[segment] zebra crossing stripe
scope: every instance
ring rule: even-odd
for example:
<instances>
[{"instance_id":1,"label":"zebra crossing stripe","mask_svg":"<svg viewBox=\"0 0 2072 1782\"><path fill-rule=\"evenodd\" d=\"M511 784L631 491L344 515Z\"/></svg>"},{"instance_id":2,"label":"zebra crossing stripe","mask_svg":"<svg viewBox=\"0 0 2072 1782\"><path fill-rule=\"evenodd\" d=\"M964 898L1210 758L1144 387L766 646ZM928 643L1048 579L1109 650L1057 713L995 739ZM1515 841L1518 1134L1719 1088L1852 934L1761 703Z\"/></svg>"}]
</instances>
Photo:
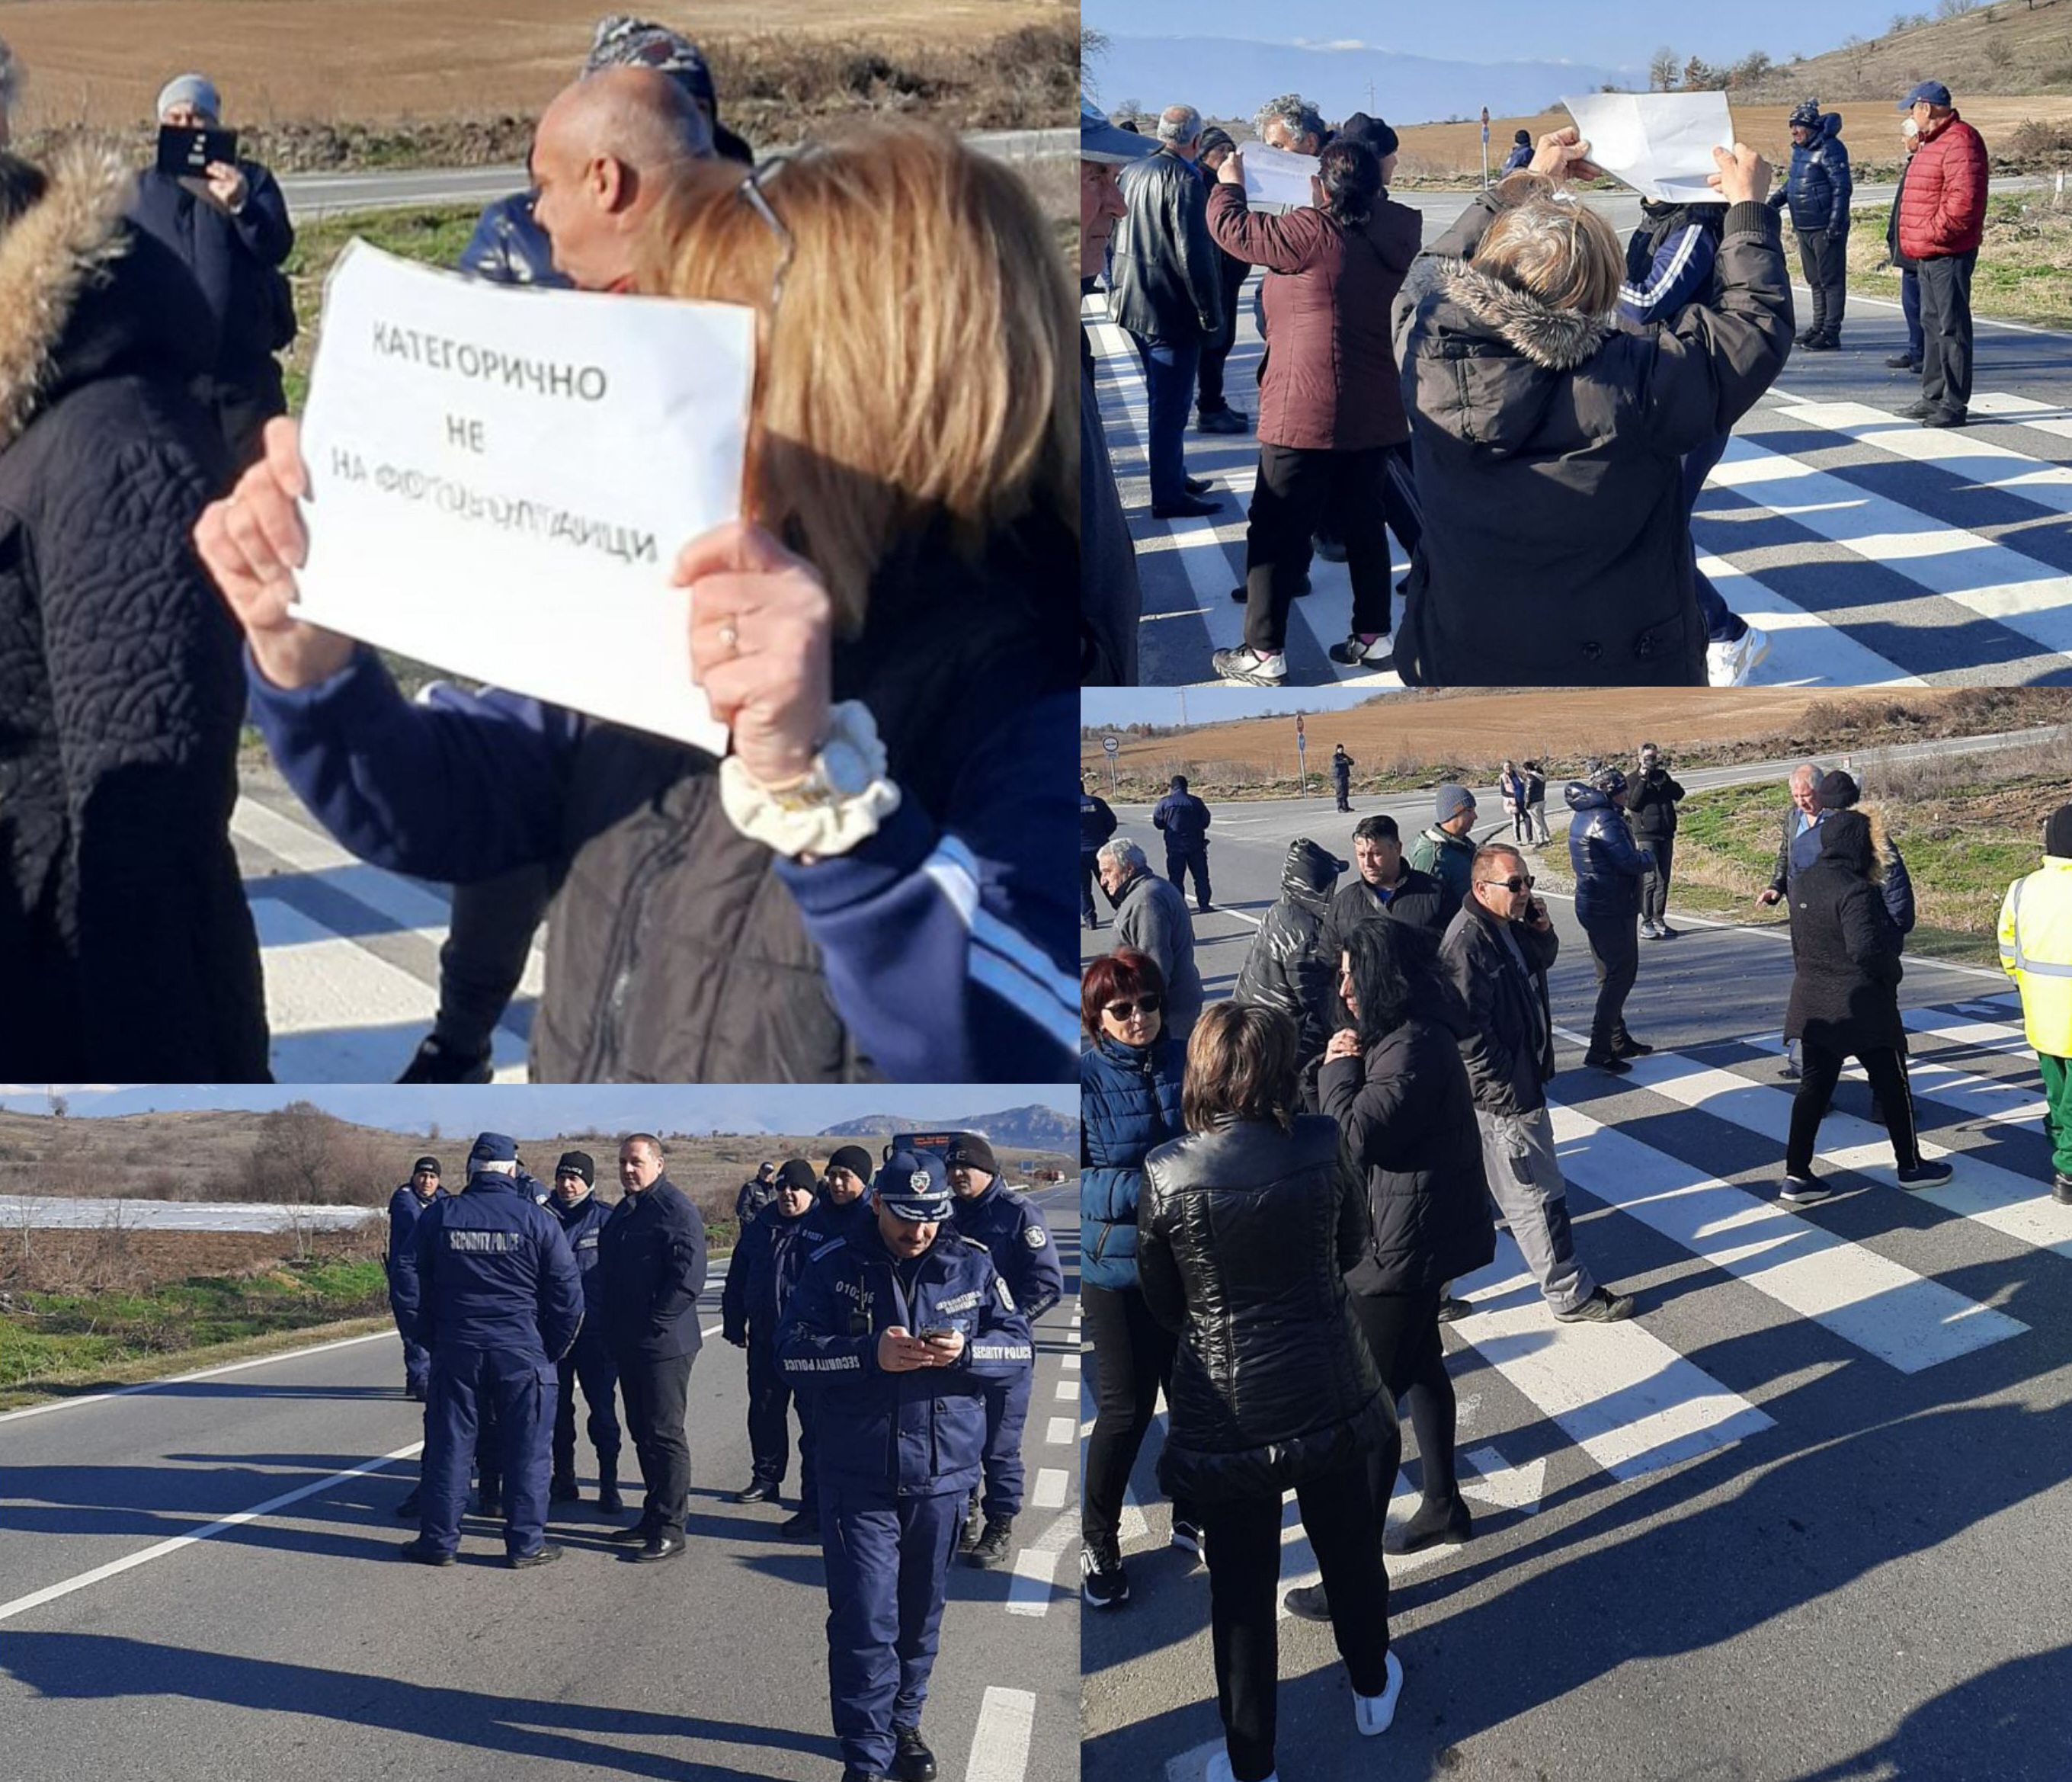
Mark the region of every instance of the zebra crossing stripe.
<instances>
[{"instance_id":1,"label":"zebra crossing stripe","mask_svg":"<svg viewBox=\"0 0 2072 1782\"><path fill-rule=\"evenodd\" d=\"M1902 1010L1902 1022L1909 1031L1933 1036L1950 1044L2014 1056L2034 1056L2021 1027L1972 1019L1932 1009L1910 1008Z\"/></svg>"},{"instance_id":2,"label":"zebra crossing stripe","mask_svg":"<svg viewBox=\"0 0 2072 1782\"><path fill-rule=\"evenodd\" d=\"M1599 1200L1617 1207L1710 1264L1904 1373L1912 1373L2022 1333L2028 1327L1742 1188L1725 1183L1571 1106L1556 1104L1552 1119L1564 1175Z\"/></svg>"},{"instance_id":3,"label":"zebra crossing stripe","mask_svg":"<svg viewBox=\"0 0 2072 1782\"><path fill-rule=\"evenodd\" d=\"M1858 402L1798 401L1782 409L1790 419L1855 441L1891 456L1939 470L1961 479L1969 486L2007 492L2059 514L2072 512L2072 469L2029 455L1973 434L1923 429L1885 410Z\"/></svg>"},{"instance_id":4,"label":"zebra crossing stripe","mask_svg":"<svg viewBox=\"0 0 2072 1782\"><path fill-rule=\"evenodd\" d=\"M1913 1199L1988 1228L2022 1245L2072 1257L2072 1208L2054 1201L2045 1181L2017 1175L1967 1152L1955 1153L1923 1141L1923 1155L1950 1159L1955 1173L1951 1183L1939 1187L1904 1191ZM1698 1064L1675 1054L1659 1054L1634 1060L1625 1084L1648 1091L1767 1138L1778 1146L1780 1163L1790 1119L1791 1097L1784 1086L1768 1086L1727 1070ZM1841 1110L1831 1110L1822 1124L1815 1161L1831 1168L1889 1175L1893 1167L1891 1141L1882 1128Z\"/></svg>"},{"instance_id":5,"label":"zebra crossing stripe","mask_svg":"<svg viewBox=\"0 0 2072 1782\"><path fill-rule=\"evenodd\" d=\"M2041 1097L2030 1093L2025 1084L2010 1080L1971 1074L1940 1062L1938 1054L1911 1055L1906 1065L1910 1088L1918 1099L1925 1099L1974 1118L2010 1124L2031 1125L2040 1122L2046 1105ZM1774 1052L1782 1047L1781 1035L1762 1035L1744 1043L1761 1051ZM1852 1060L1844 1068L1843 1080L1857 1082L1868 1081L1866 1073L1859 1062Z\"/></svg>"}]
</instances>

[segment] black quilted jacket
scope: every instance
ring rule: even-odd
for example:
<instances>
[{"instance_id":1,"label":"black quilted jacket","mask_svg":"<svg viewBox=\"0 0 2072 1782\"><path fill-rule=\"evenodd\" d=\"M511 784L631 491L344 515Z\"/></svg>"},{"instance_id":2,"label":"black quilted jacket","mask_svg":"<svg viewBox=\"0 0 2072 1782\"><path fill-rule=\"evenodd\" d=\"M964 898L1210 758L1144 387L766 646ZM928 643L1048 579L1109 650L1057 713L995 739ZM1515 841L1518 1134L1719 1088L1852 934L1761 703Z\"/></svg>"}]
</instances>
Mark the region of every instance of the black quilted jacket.
<instances>
[{"instance_id":1,"label":"black quilted jacket","mask_svg":"<svg viewBox=\"0 0 2072 1782\"><path fill-rule=\"evenodd\" d=\"M1158 1476L1174 1500L1207 1503L1274 1495L1352 1462L1393 1437L1396 1414L1351 1311L1343 1275L1367 1253L1368 1223L1362 1181L1332 1120L1304 1115L1288 1134L1265 1121L1235 1122L1170 1142L1149 1154L1138 1212L1138 1278L1149 1310L1182 1338L1168 1391L1170 1425Z\"/></svg>"},{"instance_id":2,"label":"black quilted jacket","mask_svg":"<svg viewBox=\"0 0 2072 1782\"><path fill-rule=\"evenodd\" d=\"M199 290L171 251L121 222L129 178L114 162L77 152L54 163L45 196L0 233L0 982L14 1018L0 1024L0 1076L132 1081L264 1080L268 1050L257 946L228 834L244 689L235 628L194 556L190 532L227 470L220 435L187 394L187 381L208 369L213 327Z\"/></svg>"}]
</instances>

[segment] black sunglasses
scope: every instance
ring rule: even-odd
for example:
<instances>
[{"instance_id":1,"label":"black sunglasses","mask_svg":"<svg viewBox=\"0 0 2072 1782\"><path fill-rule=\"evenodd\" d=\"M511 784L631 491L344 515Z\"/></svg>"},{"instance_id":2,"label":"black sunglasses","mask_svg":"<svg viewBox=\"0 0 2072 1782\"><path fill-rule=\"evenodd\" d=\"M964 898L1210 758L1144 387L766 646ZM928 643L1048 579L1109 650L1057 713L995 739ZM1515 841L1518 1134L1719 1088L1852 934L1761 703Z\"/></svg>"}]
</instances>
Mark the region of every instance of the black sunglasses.
<instances>
[{"instance_id":1,"label":"black sunglasses","mask_svg":"<svg viewBox=\"0 0 2072 1782\"><path fill-rule=\"evenodd\" d=\"M1153 994L1140 996L1134 1002L1126 1000L1104 1005L1104 1013L1118 1022L1128 1020L1133 1014L1146 1015L1158 1013L1162 1006L1162 998Z\"/></svg>"},{"instance_id":2,"label":"black sunglasses","mask_svg":"<svg viewBox=\"0 0 2072 1782\"><path fill-rule=\"evenodd\" d=\"M1514 894L1523 890L1530 889L1536 883L1534 876L1529 874L1499 879L1486 879L1478 883L1484 885L1498 887Z\"/></svg>"}]
</instances>

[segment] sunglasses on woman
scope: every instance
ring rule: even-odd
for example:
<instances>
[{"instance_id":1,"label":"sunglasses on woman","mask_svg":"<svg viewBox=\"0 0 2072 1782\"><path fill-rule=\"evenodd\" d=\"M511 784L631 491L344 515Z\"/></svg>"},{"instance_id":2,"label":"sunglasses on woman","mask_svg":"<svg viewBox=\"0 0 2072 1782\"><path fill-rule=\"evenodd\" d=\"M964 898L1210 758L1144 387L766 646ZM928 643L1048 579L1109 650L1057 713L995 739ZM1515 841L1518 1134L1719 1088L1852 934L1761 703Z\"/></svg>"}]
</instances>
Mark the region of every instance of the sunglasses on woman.
<instances>
[{"instance_id":1,"label":"sunglasses on woman","mask_svg":"<svg viewBox=\"0 0 2072 1782\"><path fill-rule=\"evenodd\" d=\"M1144 995L1133 1002L1125 1000L1104 1005L1104 1013L1119 1023L1129 1019L1133 1015L1148 1015L1158 1013L1162 1006L1162 998L1157 995Z\"/></svg>"}]
</instances>

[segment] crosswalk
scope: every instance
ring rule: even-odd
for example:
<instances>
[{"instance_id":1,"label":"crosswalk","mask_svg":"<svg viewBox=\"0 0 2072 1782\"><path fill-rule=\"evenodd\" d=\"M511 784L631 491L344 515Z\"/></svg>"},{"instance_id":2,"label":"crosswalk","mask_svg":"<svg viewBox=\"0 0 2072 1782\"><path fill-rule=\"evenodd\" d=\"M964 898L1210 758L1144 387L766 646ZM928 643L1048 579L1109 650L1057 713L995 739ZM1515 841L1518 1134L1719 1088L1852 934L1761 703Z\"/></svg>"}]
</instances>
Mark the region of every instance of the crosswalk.
<instances>
[{"instance_id":1,"label":"crosswalk","mask_svg":"<svg viewBox=\"0 0 2072 1782\"><path fill-rule=\"evenodd\" d=\"M1753 678L1763 684L1902 685L2072 680L2072 353L2063 353L2062 401L1983 387L1975 393L1968 430L1926 430L1896 413L1919 394L1917 382L1879 364L1901 340L1897 319L1874 311L1852 322L1851 392L1873 400L1832 400L1826 385L1794 385L1795 364L1739 428L1693 515L1700 564L1731 607L1769 634L1773 647ZM1096 293L1083 305L1110 451L1137 545L1144 602L1140 673L1145 685L1210 681L1209 652L1241 642L1243 608L1229 597L1243 578L1245 510L1252 489L1257 443L1251 436L1186 434L1188 467L1228 498L1219 515L1164 523L1150 517L1145 465L1147 416L1144 381L1128 338L1108 320L1104 297ZM1346 632L1350 586L1344 567L1318 561L1310 570L1314 592L1293 603L1289 636L1290 683L1392 688L1395 673L1333 664L1325 652ZM1240 301L1239 335L1227 378L1248 412L1261 348L1251 299L1256 278ZM2026 380L2062 375L2024 363ZM1996 361L1983 356L1979 377L1989 384ZM1831 361L1819 368L1823 381L1840 376Z\"/></svg>"},{"instance_id":2,"label":"crosswalk","mask_svg":"<svg viewBox=\"0 0 2072 1782\"><path fill-rule=\"evenodd\" d=\"M2072 1257L2072 1208L2054 1201L2035 1068L2013 997L1996 996L1907 1010L1910 1080L1925 1153L1954 1164L1949 1183L1917 1191L1897 1186L1889 1140L1873 1121L1860 1070L1848 1072L1819 1133L1815 1166L1836 1196L1807 1211L1776 1200L1794 1084L1782 1079L1778 1036L1763 1033L1635 1060L1631 1076L1614 1080L1568 1067L1555 1080L1554 1126L1581 1253L1601 1274L1639 1293L1638 1315L1614 1325L1556 1322L1507 1233L1491 1265L1454 1286L1474 1310L1448 1328L1449 1363L1460 1390L1460 1476L1480 1529L1535 1514L1557 1475L1569 1491L1645 1478L1774 1431L1785 1450L1817 1447L1831 1434L1794 1395L1803 1382L1837 1369L1865 1368L1858 1394L1915 1379L1930 1400L1972 1357L2039 1337L2004 1303L2027 1257ZM1291 1496L1283 1529L1283 1585L1315 1581L1316 1568ZM1152 1521L1133 1499L1121 1529L1125 1554L1157 1538ZM1392 1578L1442 1562L1451 1549L1388 1557ZM1407 1472L1389 1508L1392 1523L1408 1517L1420 1500ZM1638 1253L1656 1259L1637 1281L1616 1261Z\"/></svg>"},{"instance_id":3,"label":"crosswalk","mask_svg":"<svg viewBox=\"0 0 2072 1782\"><path fill-rule=\"evenodd\" d=\"M449 892L369 866L338 846L285 793L248 784L233 812L232 833L260 942L272 1043L271 1065L278 1082L377 1082L393 1080L432 1027L438 1004L438 952L450 918ZM493 1037L492 1068L495 1081L523 1082L531 1011L542 988L544 962L536 941L516 996Z\"/></svg>"}]
</instances>

